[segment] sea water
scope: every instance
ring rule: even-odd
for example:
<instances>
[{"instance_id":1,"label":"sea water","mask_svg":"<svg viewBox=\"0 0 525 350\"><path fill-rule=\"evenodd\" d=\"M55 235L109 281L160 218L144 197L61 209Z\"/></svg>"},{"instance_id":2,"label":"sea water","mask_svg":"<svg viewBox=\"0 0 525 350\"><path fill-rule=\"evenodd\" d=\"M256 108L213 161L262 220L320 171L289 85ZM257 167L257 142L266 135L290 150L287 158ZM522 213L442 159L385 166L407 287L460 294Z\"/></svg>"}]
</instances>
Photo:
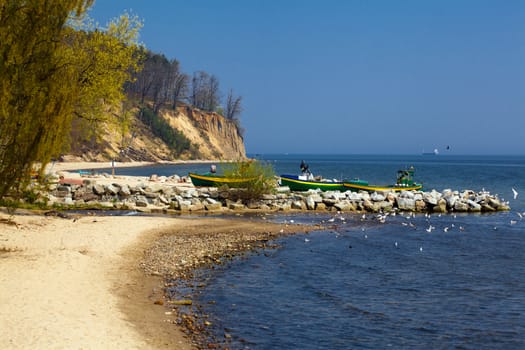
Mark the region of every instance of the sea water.
<instances>
[{"instance_id":1,"label":"sea water","mask_svg":"<svg viewBox=\"0 0 525 350\"><path fill-rule=\"evenodd\" d=\"M509 202L512 211L487 214L421 214L399 213L387 216L383 223L373 214L336 213L283 215L267 215L265 219L277 222L318 223L330 225L330 229L278 239L281 248L264 251L231 261L227 265L200 272L197 278L204 282L194 292L195 301L209 317L210 331L231 349L525 349L525 222L521 216L525 216L525 156L458 156L256 155L260 159L272 164L277 174L298 174L301 160L307 162L313 174L331 178L360 178L375 184L389 184L395 180L396 171L412 165L416 168L416 179L423 182L425 190L437 189L488 191ZM159 175L185 175L185 171L206 171L209 165L186 165L182 167L164 167L155 169ZM519 193L515 199L513 188Z\"/></svg>"}]
</instances>

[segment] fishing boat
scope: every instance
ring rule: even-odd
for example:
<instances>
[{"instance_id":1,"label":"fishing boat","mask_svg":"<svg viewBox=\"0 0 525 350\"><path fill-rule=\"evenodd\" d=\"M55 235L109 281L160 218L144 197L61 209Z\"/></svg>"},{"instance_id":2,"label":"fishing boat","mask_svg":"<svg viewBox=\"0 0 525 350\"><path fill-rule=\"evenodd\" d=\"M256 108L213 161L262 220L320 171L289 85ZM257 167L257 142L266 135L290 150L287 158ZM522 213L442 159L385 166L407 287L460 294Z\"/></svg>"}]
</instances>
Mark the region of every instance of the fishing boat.
<instances>
[{"instance_id":1,"label":"fishing boat","mask_svg":"<svg viewBox=\"0 0 525 350\"><path fill-rule=\"evenodd\" d=\"M199 174L193 173L189 173L189 176L194 186L199 187L219 187L225 185L237 187L246 184L248 184L256 179L254 178L245 178L227 177L219 175L213 173Z\"/></svg>"},{"instance_id":2,"label":"fishing boat","mask_svg":"<svg viewBox=\"0 0 525 350\"><path fill-rule=\"evenodd\" d=\"M396 183L391 185L370 185L367 181L358 179L348 180L343 181L343 185L346 190L350 190L356 192L361 190L370 192L383 191L392 191L396 192L401 191L420 190L423 186L421 183L415 182L413 178L415 170L414 167L410 167L410 168L403 170L398 171Z\"/></svg>"},{"instance_id":3,"label":"fishing boat","mask_svg":"<svg viewBox=\"0 0 525 350\"><path fill-rule=\"evenodd\" d=\"M303 160L300 165L301 175L280 175L280 185L289 187L291 191L301 191L316 190L318 189L324 191L344 191L345 189L342 181L335 180L325 179L319 176L314 176L309 169L309 166Z\"/></svg>"},{"instance_id":4,"label":"fishing boat","mask_svg":"<svg viewBox=\"0 0 525 350\"><path fill-rule=\"evenodd\" d=\"M342 181L337 181L325 179L309 179L308 177L301 175L280 175L280 182L281 186L288 186L291 191L303 191L314 190L319 189L323 191L344 191L345 189Z\"/></svg>"}]
</instances>

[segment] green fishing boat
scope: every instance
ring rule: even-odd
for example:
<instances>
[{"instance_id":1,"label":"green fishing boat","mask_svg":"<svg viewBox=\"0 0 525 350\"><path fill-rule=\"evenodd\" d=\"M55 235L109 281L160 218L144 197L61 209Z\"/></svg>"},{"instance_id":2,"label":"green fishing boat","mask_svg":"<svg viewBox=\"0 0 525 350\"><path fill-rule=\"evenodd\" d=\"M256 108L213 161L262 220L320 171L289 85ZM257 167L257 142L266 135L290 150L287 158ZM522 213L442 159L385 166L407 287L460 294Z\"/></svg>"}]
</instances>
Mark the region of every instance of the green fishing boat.
<instances>
[{"instance_id":1,"label":"green fishing boat","mask_svg":"<svg viewBox=\"0 0 525 350\"><path fill-rule=\"evenodd\" d=\"M350 180L345 180L343 183L344 188L355 192L362 191L374 192L379 191L392 191L397 192L402 191L421 190L423 186L421 183L415 182L413 178L415 170L413 166L405 170L399 170L396 183L391 185L370 185L367 181L358 179Z\"/></svg>"},{"instance_id":2,"label":"green fishing boat","mask_svg":"<svg viewBox=\"0 0 525 350\"><path fill-rule=\"evenodd\" d=\"M199 174L193 173L189 173L189 176L194 186L199 187L219 187L225 185L237 187L246 184L246 185L255 180L257 178L239 178L227 177L219 175L213 173Z\"/></svg>"},{"instance_id":3,"label":"green fishing boat","mask_svg":"<svg viewBox=\"0 0 525 350\"><path fill-rule=\"evenodd\" d=\"M291 191L301 191L316 190L318 189L322 191L345 191L342 181L335 180L323 179L319 176L315 177L311 172L308 165L303 160L300 165L301 175L280 175L280 185L289 187Z\"/></svg>"},{"instance_id":4,"label":"green fishing boat","mask_svg":"<svg viewBox=\"0 0 525 350\"><path fill-rule=\"evenodd\" d=\"M309 179L305 176L289 175L280 175L280 182L281 186L288 186L291 191L303 191L314 190L319 189L323 191L345 191L345 187L343 186L343 182L339 181L327 180L321 180Z\"/></svg>"}]
</instances>

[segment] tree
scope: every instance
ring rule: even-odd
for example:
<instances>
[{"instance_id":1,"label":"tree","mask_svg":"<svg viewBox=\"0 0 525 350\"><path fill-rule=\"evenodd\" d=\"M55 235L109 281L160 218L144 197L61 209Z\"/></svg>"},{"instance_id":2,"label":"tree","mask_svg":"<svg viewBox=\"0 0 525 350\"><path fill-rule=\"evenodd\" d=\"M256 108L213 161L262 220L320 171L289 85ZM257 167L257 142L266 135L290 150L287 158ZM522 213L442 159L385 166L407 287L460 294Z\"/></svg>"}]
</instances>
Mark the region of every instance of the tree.
<instances>
[{"instance_id":1,"label":"tree","mask_svg":"<svg viewBox=\"0 0 525 350\"><path fill-rule=\"evenodd\" d=\"M235 97L233 94L233 90L230 89L229 93L228 94L226 102L225 117L228 119L232 120L238 117L242 111L242 107L241 103L242 99L242 96Z\"/></svg>"},{"instance_id":2,"label":"tree","mask_svg":"<svg viewBox=\"0 0 525 350\"><path fill-rule=\"evenodd\" d=\"M189 77L180 71L180 66L178 60L169 60L162 54L157 54L150 51L146 51L143 56L143 69L135 75L135 82L126 86L127 93L131 96L136 96L140 98L140 102L143 106L146 98L153 102L153 109L157 114L160 107L164 104L168 102L175 108L179 102L187 97Z\"/></svg>"},{"instance_id":3,"label":"tree","mask_svg":"<svg viewBox=\"0 0 525 350\"><path fill-rule=\"evenodd\" d=\"M189 79L188 75L180 71L180 63L176 60L172 60L171 63L169 78L169 88L168 92L171 98L170 99L172 103L172 107L175 109L178 103L179 102L187 98Z\"/></svg>"},{"instance_id":4,"label":"tree","mask_svg":"<svg viewBox=\"0 0 525 350\"><path fill-rule=\"evenodd\" d=\"M192 92L190 98L191 104L197 108L210 112L215 110L220 103L219 81L214 75L210 75L203 71L199 71L194 73L192 81Z\"/></svg>"},{"instance_id":5,"label":"tree","mask_svg":"<svg viewBox=\"0 0 525 350\"><path fill-rule=\"evenodd\" d=\"M74 118L90 123L103 120L109 107L117 104L123 99L122 86L133 71L139 68L136 64L137 45L135 40L141 24L137 19L126 14L109 24L106 30L88 30L74 27L75 22L67 19L82 19L86 11L92 4L93 0L57 0L51 1L29 0L25 1L1 0L0 7L0 198L5 196L11 189L18 190L27 184L35 163L41 163L41 172L51 158L58 156L69 133Z\"/></svg>"}]
</instances>

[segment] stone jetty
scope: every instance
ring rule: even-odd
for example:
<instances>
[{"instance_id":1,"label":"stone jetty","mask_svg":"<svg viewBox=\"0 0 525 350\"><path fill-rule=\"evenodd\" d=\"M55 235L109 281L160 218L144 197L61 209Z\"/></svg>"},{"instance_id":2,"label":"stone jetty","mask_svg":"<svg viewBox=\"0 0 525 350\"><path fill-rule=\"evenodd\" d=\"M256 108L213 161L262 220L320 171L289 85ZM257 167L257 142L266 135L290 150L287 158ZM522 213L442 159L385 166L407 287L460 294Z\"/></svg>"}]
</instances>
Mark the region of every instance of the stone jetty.
<instances>
[{"instance_id":1,"label":"stone jetty","mask_svg":"<svg viewBox=\"0 0 525 350\"><path fill-rule=\"evenodd\" d=\"M274 194L265 194L259 199L243 199L243 189L201 188L195 188L188 177L173 176L161 177L154 175L150 177L116 177L106 174L89 177L82 177L78 174L64 172L57 175L59 179L58 183L52 184L47 191L41 193L41 198L50 205L81 207L85 206L118 209L130 209L145 212L178 213L214 213L242 211L322 211L357 212L383 212L398 211L443 213L458 212L489 212L510 210L509 203L486 191L458 190L447 189L440 192L435 190L425 191L382 191L371 193L366 192L336 191L322 192L318 190L312 190L305 192L291 192L288 187L278 187Z\"/></svg>"}]
</instances>

